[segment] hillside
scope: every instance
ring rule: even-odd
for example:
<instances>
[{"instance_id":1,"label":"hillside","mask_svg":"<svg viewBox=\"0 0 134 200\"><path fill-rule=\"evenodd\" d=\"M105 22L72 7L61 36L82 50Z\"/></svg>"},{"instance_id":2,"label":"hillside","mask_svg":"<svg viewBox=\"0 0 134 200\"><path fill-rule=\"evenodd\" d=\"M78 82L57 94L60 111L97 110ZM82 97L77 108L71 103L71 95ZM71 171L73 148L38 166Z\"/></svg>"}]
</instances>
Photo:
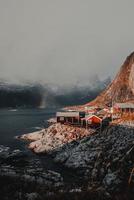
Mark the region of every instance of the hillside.
<instances>
[{"instance_id":1,"label":"hillside","mask_svg":"<svg viewBox=\"0 0 134 200\"><path fill-rule=\"evenodd\" d=\"M86 104L87 105L111 105L113 100L113 103L118 102L134 101L134 52L127 57L119 72L115 78L112 82L107 88L107 89L102 92L96 99Z\"/></svg>"}]
</instances>

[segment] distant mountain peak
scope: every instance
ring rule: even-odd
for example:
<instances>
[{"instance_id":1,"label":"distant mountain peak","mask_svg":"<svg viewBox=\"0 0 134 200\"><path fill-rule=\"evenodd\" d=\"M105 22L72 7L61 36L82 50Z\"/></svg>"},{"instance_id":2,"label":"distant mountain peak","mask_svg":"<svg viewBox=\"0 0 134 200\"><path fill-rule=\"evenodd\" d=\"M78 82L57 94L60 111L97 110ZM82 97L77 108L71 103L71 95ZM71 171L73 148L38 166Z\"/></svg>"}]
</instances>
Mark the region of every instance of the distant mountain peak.
<instances>
[{"instance_id":1,"label":"distant mountain peak","mask_svg":"<svg viewBox=\"0 0 134 200\"><path fill-rule=\"evenodd\" d=\"M112 82L96 99L91 102L90 102L85 105L110 105L113 103L120 102L133 101L134 103L134 52L132 52L126 59L119 72L115 78Z\"/></svg>"}]
</instances>

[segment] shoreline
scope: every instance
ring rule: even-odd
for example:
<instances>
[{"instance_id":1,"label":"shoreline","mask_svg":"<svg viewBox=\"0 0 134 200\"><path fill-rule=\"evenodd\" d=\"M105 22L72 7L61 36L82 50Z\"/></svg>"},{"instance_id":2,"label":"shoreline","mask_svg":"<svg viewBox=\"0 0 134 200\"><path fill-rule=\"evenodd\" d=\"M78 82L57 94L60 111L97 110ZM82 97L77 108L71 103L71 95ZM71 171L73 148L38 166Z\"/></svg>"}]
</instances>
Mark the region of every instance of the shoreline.
<instances>
[{"instance_id":1,"label":"shoreline","mask_svg":"<svg viewBox=\"0 0 134 200\"><path fill-rule=\"evenodd\" d=\"M87 135L81 135L84 137L77 139L71 140L65 143L59 141L59 140L63 141L61 137L57 137L62 133L70 134L71 130L67 125L59 125L57 129L61 132L55 132L55 127L58 125L56 124L49 127L42 132L38 131L33 133L26 134L21 137L21 139L29 140L31 142L29 146L31 150L35 153L43 156L44 153L50 155L55 163L59 164L69 170L74 170L78 177L82 177L83 182L79 188L81 188L80 193L83 194L83 186L86 185L86 190L84 191L91 193L96 190L96 197L98 192L104 192L104 195L108 194L111 199L114 194L122 193L127 187L130 188L134 186L133 179L130 185L128 185L128 181L130 178L130 172L133 167L134 159L133 161L134 145L134 127L125 127L121 125L111 126L107 127L102 133L101 135L98 133L89 133L89 131ZM75 132L73 127L71 127L73 131ZM49 141L49 145L45 143ZM77 131L81 129L78 128ZM133 188L130 195L133 191Z\"/></svg>"},{"instance_id":2,"label":"shoreline","mask_svg":"<svg viewBox=\"0 0 134 200\"><path fill-rule=\"evenodd\" d=\"M20 136L16 136L16 140L17 139L30 142L29 143L28 148L34 152L37 153L49 153L49 152L61 147L66 144L74 141L79 140L85 137L95 133L95 130L91 129L87 130L85 128L81 128L68 125L62 125L59 123L55 123L47 128L43 129L42 130L26 134Z\"/></svg>"}]
</instances>

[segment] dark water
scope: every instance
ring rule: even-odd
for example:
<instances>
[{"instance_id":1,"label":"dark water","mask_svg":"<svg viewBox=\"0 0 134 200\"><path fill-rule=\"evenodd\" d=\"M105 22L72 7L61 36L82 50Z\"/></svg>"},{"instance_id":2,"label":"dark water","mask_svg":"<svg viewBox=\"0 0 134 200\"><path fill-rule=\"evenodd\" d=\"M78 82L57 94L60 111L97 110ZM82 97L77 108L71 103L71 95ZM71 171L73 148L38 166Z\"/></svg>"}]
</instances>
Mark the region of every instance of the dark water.
<instances>
[{"instance_id":1,"label":"dark water","mask_svg":"<svg viewBox=\"0 0 134 200\"><path fill-rule=\"evenodd\" d=\"M14 149L18 148L23 150L24 146L23 142L19 141L13 138L17 135L20 135L31 132L36 131L48 126L47 121L50 118L54 116L55 116L56 110L48 109L22 109L24 110L18 109L20 110L0 110L0 145L8 146Z\"/></svg>"}]
</instances>

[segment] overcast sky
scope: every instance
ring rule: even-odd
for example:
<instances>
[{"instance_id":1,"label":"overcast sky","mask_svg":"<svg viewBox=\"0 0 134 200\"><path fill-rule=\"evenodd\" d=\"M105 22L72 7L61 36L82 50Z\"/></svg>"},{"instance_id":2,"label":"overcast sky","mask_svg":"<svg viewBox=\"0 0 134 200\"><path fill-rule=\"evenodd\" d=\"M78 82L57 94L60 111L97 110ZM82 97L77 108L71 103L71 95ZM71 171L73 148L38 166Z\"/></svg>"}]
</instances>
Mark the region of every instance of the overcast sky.
<instances>
[{"instance_id":1,"label":"overcast sky","mask_svg":"<svg viewBox=\"0 0 134 200\"><path fill-rule=\"evenodd\" d=\"M0 0L0 78L4 78L14 80L23 80L36 81L60 84L72 84L79 80L83 82L94 74L98 74L102 78L115 74L127 55L131 53L134 49L134 0Z\"/></svg>"}]
</instances>

